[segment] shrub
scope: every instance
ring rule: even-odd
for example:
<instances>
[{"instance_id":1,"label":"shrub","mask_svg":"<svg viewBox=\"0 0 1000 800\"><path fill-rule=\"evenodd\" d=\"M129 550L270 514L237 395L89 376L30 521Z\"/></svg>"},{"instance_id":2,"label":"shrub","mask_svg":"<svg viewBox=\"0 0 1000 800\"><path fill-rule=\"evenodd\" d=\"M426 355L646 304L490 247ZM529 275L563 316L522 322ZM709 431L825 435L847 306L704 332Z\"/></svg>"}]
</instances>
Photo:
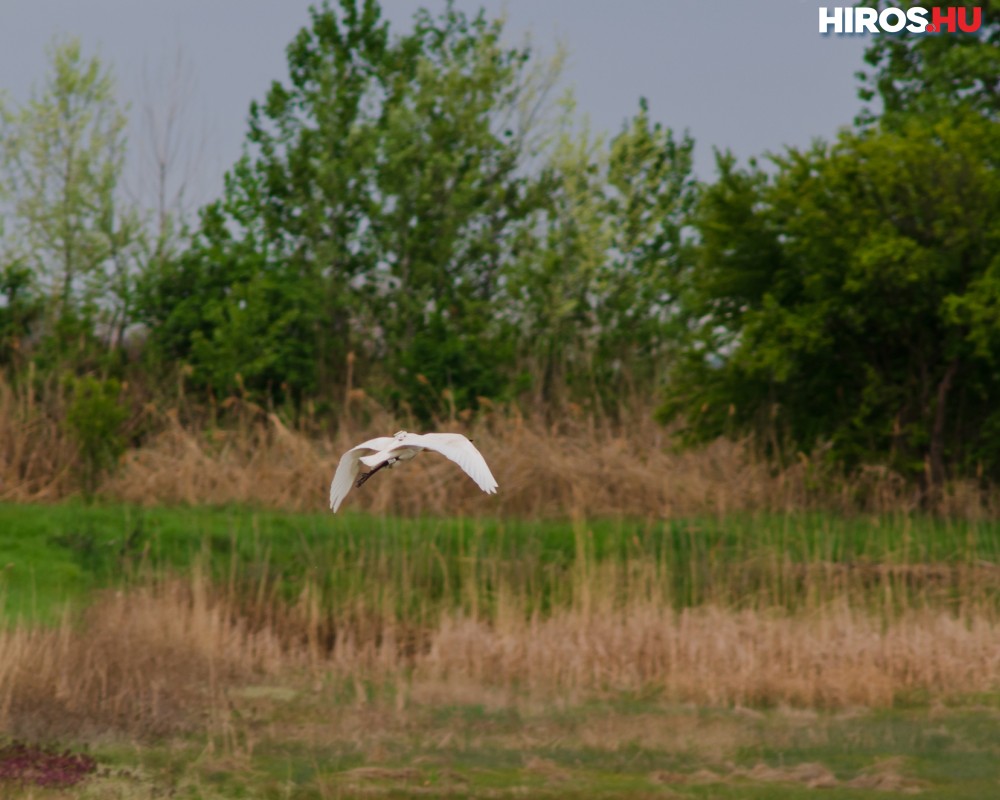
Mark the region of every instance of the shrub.
<instances>
[{"instance_id":1,"label":"shrub","mask_svg":"<svg viewBox=\"0 0 1000 800\"><path fill-rule=\"evenodd\" d=\"M125 449L125 440L122 434L122 427L128 416L128 410L119 402L122 386L117 379L100 380L90 376L73 379L72 400L66 413L66 423L80 448L81 466L81 485L86 496L92 496L103 474L113 470Z\"/></svg>"}]
</instances>

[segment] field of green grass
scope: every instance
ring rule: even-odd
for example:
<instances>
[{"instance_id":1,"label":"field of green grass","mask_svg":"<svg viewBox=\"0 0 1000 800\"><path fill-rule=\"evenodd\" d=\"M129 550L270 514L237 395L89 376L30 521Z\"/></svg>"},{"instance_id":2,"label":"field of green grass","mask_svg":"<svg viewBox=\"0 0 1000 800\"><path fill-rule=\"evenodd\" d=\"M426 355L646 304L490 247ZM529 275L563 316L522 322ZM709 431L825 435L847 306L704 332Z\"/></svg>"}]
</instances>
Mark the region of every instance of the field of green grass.
<instances>
[{"instance_id":1,"label":"field of green grass","mask_svg":"<svg viewBox=\"0 0 1000 800\"><path fill-rule=\"evenodd\" d=\"M65 602L84 603L90 590L141 578L142 568L185 570L198 560L219 580L235 580L254 589L262 579L289 598L297 595L307 580L319 585L328 604L337 605L362 597L382 603L393 593L399 616L479 602L488 607L501 583L545 609L568 602L573 572L603 564L647 563L658 568L663 599L676 607L706 603L794 606L815 593L842 591L845 586L894 582L913 594L959 602L960 583L982 566L987 589L993 567L1000 562L1000 522L976 522L905 516L845 518L815 513L694 518L663 521L593 520L570 522L473 519L404 519L355 514L298 514L237 508L146 508L122 506L0 504L0 564L5 616L47 621L58 619Z\"/></svg>"},{"instance_id":2,"label":"field of green grass","mask_svg":"<svg viewBox=\"0 0 1000 800\"><path fill-rule=\"evenodd\" d=\"M998 671L1000 596L1000 523L948 521L916 516L846 518L817 514L757 515L650 522L619 520L556 522L293 514L232 508L0 505L0 563L5 629L70 635L88 608L111 614L170 600L151 625L198 607L204 590L221 596L215 622L236 619L244 636L266 627L289 653L299 639L327 643L307 657L274 656L275 665L239 669L242 645L231 645L232 659L212 655L207 673L185 664L155 672L181 631L119 681L211 682L201 706L180 703L168 726L144 728L127 720L156 718L145 705L93 725L47 723L32 740L43 746L91 752L99 772L69 790L0 782L0 796L15 798L314 798L452 796L771 798L873 798L986 798L1000 795L1000 685L995 674L976 686L894 692L890 703L811 706L784 701L779 690L769 702L691 702L655 677L637 686L611 672L599 680L537 677L522 639L553 634L544 620L564 620L587 653L601 653L601 642L584 640L609 613L629 626L656 632L659 609L715 609L722 623L690 627L691 636L706 636L704 669L712 670L710 637L730 637L728 623L750 620L844 625L857 614L888 630L898 621L918 639L928 637L911 620L953 618L978 633L971 650ZM439 666L453 656L437 653L448 643L496 648L490 662L463 655L471 671ZM191 602L166 593L141 594L144 586L167 586L172 577L191 587ZM356 637L368 624L375 632L350 655L339 650L346 629ZM0 649L10 660L36 640L10 633ZM33 711L8 712L8 731L23 737ZM680 658L671 645L651 642L663 664ZM400 635L400 656L387 657L382 637ZM480 625L468 642L455 634L464 620ZM308 626L287 609L303 609L305 597L313 603ZM779 650L789 643L764 626L765 634ZM115 625L82 636L106 641ZM126 597L120 606L108 605L108 588ZM6 702L18 709L16 684Z\"/></svg>"}]
</instances>

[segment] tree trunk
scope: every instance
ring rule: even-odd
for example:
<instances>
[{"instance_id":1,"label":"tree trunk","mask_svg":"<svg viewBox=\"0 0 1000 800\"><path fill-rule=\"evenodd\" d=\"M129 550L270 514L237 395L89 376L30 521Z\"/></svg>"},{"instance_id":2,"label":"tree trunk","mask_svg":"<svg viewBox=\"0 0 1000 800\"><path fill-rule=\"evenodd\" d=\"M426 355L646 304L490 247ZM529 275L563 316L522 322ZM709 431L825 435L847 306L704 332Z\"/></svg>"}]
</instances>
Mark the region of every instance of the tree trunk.
<instances>
[{"instance_id":1,"label":"tree trunk","mask_svg":"<svg viewBox=\"0 0 1000 800\"><path fill-rule=\"evenodd\" d=\"M929 446L929 489L935 491L943 484L945 477L944 458L943 460L946 400L959 365L958 359L954 359L949 364L937 388L937 394Z\"/></svg>"}]
</instances>

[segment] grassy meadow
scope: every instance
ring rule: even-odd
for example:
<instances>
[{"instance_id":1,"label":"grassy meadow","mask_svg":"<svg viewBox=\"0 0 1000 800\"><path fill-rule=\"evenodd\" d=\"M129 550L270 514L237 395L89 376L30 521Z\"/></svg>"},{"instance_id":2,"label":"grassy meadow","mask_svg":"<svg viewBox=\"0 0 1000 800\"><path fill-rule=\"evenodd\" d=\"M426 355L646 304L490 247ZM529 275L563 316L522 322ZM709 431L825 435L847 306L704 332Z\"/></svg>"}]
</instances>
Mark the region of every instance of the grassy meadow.
<instances>
[{"instance_id":1,"label":"grassy meadow","mask_svg":"<svg viewBox=\"0 0 1000 800\"><path fill-rule=\"evenodd\" d=\"M8 783L15 797L262 797L451 796L806 797L817 789L843 797L985 797L1000 787L1000 522L903 514L848 515L811 511L635 519L539 520L279 512L236 506L0 505L0 553L5 625L0 641L0 716L7 739L90 752L99 772L69 790Z\"/></svg>"},{"instance_id":2,"label":"grassy meadow","mask_svg":"<svg viewBox=\"0 0 1000 800\"><path fill-rule=\"evenodd\" d=\"M150 404L138 419L150 432L96 482L94 503L78 498L85 467L54 394L45 404L0 382L0 795L6 798L321 798L451 796L778 798L813 797L988 797L1000 789L1000 532L998 496L974 484L955 482L921 509L911 488L888 471L871 469L846 477L799 453L778 469L744 442L720 440L698 451L679 452L646 407L619 415L626 425L570 407L558 421L497 408L440 422L475 437L502 487L499 495L486 497L446 460L424 457L351 493L339 515L324 509L329 477L346 446L400 427L395 419L362 394L352 395L343 425L333 434L314 419L287 426L277 414L234 399L225 428L182 407L161 412Z\"/></svg>"}]
</instances>

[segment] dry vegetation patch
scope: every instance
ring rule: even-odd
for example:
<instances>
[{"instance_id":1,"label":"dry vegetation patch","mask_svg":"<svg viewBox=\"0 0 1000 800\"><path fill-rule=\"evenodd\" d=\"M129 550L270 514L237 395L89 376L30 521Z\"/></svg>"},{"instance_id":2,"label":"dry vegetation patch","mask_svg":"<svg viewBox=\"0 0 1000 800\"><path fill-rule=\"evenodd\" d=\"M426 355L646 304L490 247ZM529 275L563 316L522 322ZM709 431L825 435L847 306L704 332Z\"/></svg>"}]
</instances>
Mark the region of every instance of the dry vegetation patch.
<instances>
[{"instance_id":1,"label":"dry vegetation patch","mask_svg":"<svg viewBox=\"0 0 1000 800\"><path fill-rule=\"evenodd\" d=\"M839 604L801 613L704 607L676 610L637 601L620 607L562 608L543 616L510 609L491 621L447 614L428 624L417 646L401 637L390 620L363 638L344 634L322 649L305 628L313 622L294 615L249 618L226 593L212 590L197 574L189 581L159 581L148 587L107 593L78 620L67 618L55 629L16 627L0 633L0 717L5 732L26 737L123 731L138 735L156 734L226 719L233 704L292 702L319 679L355 683L357 700L364 703L369 682L395 686L396 705L432 698L439 705L480 702L495 694L498 708L516 695L582 698L651 691L668 700L712 706L887 707L901 696L917 695L946 700L1000 688L1000 624L987 608L967 608L958 614L915 609L892 617Z\"/></svg>"},{"instance_id":2,"label":"dry vegetation patch","mask_svg":"<svg viewBox=\"0 0 1000 800\"><path fill-rule=\"evenodd\" d=\"M77 620L67 615L57 629L19 626L0 632L0 709L4 732L21 737L81 737L113 730L139 735L154 735L188 727L204 719L216 707L224 707L223 689L252 675L277 673L290 662L272 630L250 630L246 620L235 617L226 603L213 595L199 576L187 581L164 581L126 592L107 592Z\"/></svg>"},{"instance_id":3,"label":"dry vegetation patch","mask_svg":"<svg viewBox=\"0 0 1000 800\"><path fill-rule=\"evenodd\" d=\"M475 514L564 517L569 509L588 517L616 515L643 517L816 508L839 510L910 511L917 506L917 495L896 475L874 466L843 479L823 465L822 459L793 453L781 469L762 460L746 441L719 440L695 451L676 452L672 433L655 422L649 403L621 409L616 420L587 414L571 403L556 417L488 406L476 417L463 413L433 427L469 433L484 453L502 489L497 497L486 498L446 460L424 456L386 479L377 479L349 498L349 507L392 514ZM361 441L410 426L357 391L332 435L328 426L306 418L293 428L275 414L234 398L223 404L226 424L210 424L197 415L137 405L128 424L129 431L144 432L139 445L128 449L116 474L104 478L97 490L106 497L133 503L244 504L297 511L324 509L330 480L341 452ZM66 398L53 388L39 401L30 385L17 391L0 377L0 500L29 501L62 499L76 492L80 463L78 450L64 424ZM997 512L1000 502L970 483L957 482L937 499L938 510L949 515L981 518Z\"/></svg>"},{"instance_id":4,"label":"dry vegetation patch","mask_svg":"<svg viewBox=\"0 0 1000 800\"><path fill-rule=\"evenodd\" d=\"M415 674L442 680L464 680L495 685L511 685L533 690L636 691L655 687L672 699L707 705L788 705L809 707L890 706L897 697L925 692L938 696L993 690L1000 679L1000 625L986 614L960 617L943 613L912 611L892 621L844 606L797 615L779 611L738 611L709 607L674 610L638 605L618 610L563 611L546 618L512 618L492 624L462 618L446 618L432 637L428 653L416 661Z\"/></svg>"}]
</instances>

